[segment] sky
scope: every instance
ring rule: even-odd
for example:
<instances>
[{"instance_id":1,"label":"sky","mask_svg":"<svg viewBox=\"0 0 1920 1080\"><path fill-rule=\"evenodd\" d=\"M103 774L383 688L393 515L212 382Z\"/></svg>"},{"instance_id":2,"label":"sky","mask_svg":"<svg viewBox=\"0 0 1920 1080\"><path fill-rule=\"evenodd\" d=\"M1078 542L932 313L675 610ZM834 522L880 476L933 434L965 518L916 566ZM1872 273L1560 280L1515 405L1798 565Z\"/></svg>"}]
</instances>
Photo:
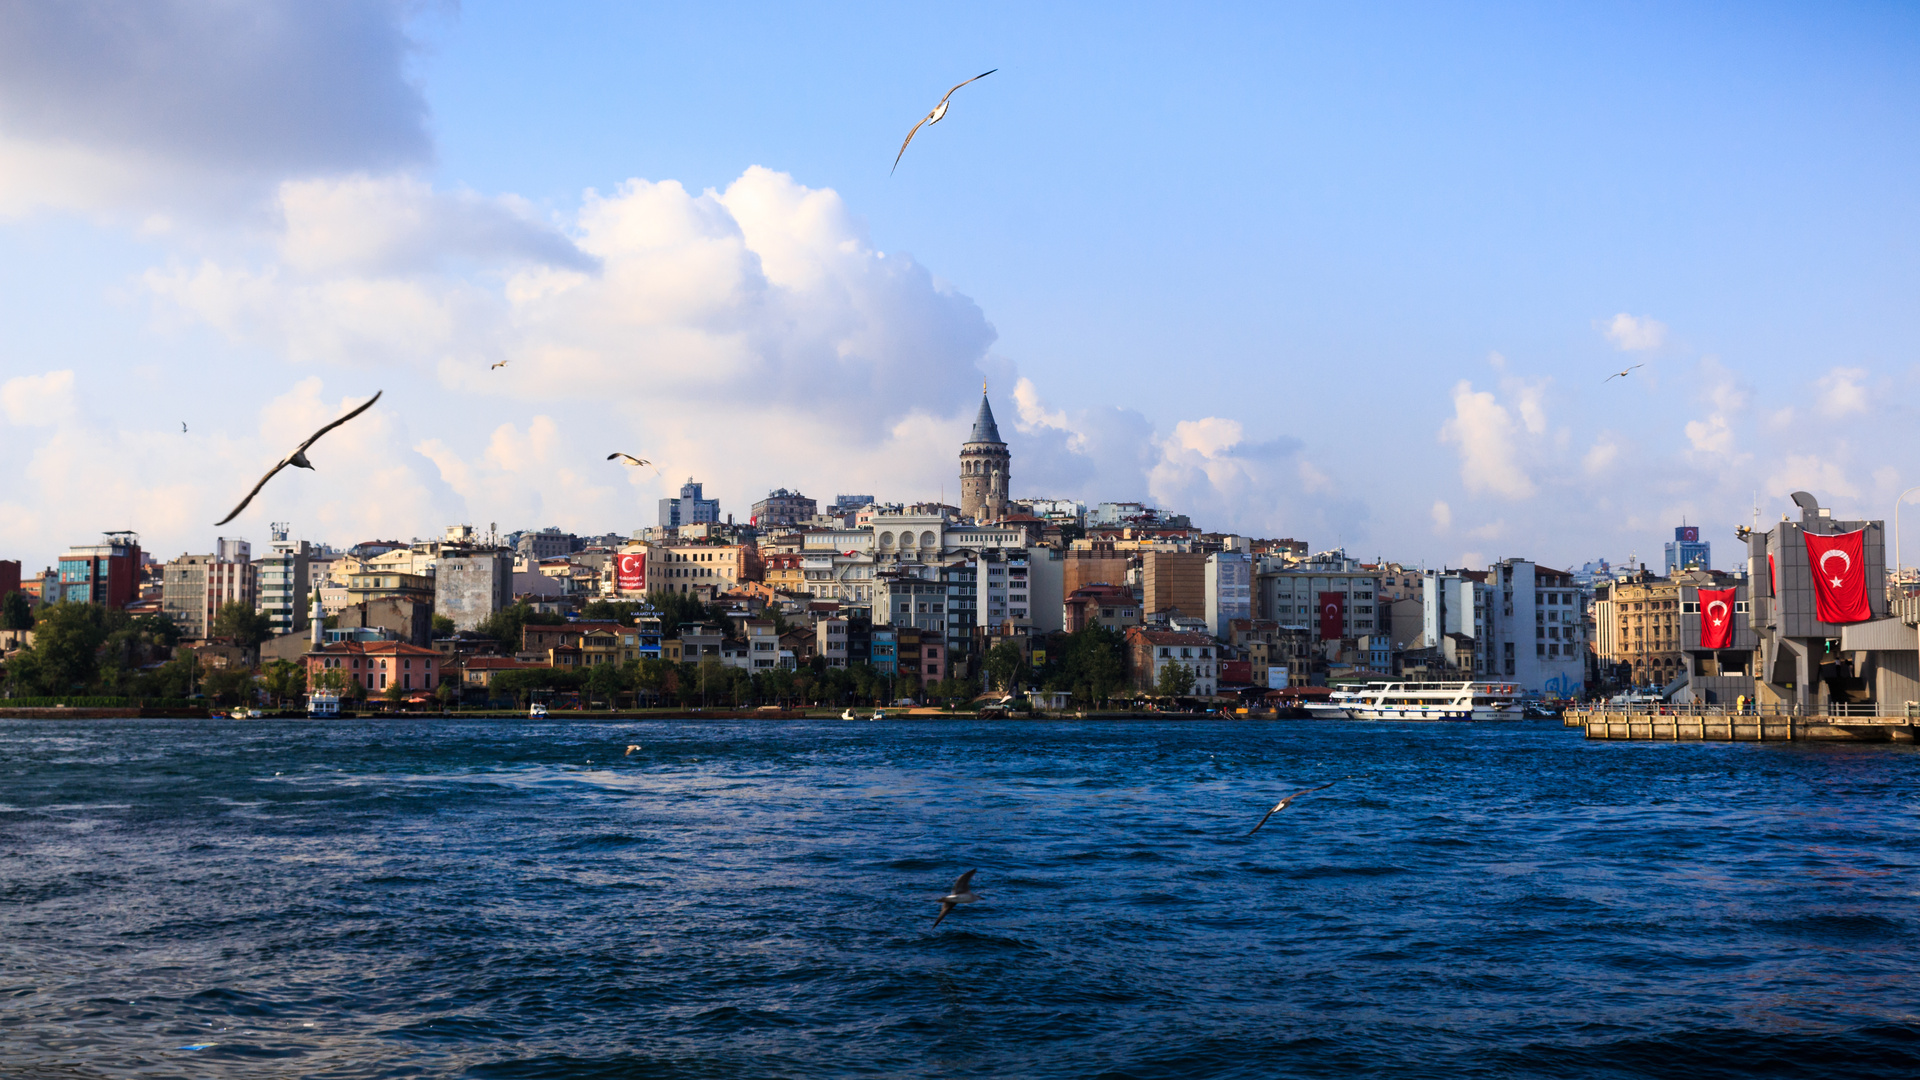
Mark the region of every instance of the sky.
<instances>
[{"instance_id":1,"label":"sky","mask_svg":"<svg viewBox=\"0 0 1920 1080\"><path fill-rule=\"evenodd\" d=\"M1432 566L1658 560L1674 525L1697 524L1727 562L1736 526L1785 512L1800 489L1847 516L1887 519L1920 472L1910 448L1920 379L1920 9L1896 4L1028 5L678 5L101 0L52 5L0 1L0 554L34 570L108 529L132 529L162 559L238 535L264 547L270 521L329 544L438 535L448 524L625 532L656 523L655 501L692 476L740 518L772 487L906 501L957 497L957 456L985 383L1013 455L1014 496L1147 501L1203 526ZM284 470L231 525L213 528L267 466L377 389L381 402L314 448L315 472ZM993 68L920 133L890 175L900 140L952 84ZM651 459L659 471L606 462L615 450Z\"/></svg>"}]
</instances>

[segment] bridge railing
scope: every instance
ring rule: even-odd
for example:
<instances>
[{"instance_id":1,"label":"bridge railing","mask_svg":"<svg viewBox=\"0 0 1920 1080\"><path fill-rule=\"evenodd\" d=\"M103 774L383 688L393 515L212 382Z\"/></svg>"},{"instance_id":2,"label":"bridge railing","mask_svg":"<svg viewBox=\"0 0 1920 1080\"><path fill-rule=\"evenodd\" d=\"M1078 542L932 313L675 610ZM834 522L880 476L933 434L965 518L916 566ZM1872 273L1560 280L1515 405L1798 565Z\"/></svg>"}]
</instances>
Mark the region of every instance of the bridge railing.
<instances>
[{"instance_id":1,"label":"bridge railing","mask_svg":"<svg viewBox=\"0 0 1920 1080\"><path fill-rule=\"evenodd\" d=\"M1595 703L1566 707L1564 718L1577 722L1580 718L1591 717L1656 715L1661 716L1822 716L1838 718L1904 718L1920 722L1920 702L1830 703L1815 710L1801 711L1791 704L1748 702L1743 709L1731 704L1697 703L1635 703L1631 704Z\"/></svg>"}]
</instances>

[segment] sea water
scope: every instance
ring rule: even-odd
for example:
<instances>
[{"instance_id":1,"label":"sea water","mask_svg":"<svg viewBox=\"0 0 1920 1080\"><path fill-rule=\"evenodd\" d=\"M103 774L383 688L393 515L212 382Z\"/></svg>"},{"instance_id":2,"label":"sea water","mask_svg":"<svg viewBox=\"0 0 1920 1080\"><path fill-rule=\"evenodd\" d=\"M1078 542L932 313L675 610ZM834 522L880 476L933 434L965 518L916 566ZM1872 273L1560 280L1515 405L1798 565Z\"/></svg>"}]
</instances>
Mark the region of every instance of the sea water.
<instances>
[{"instance_id":1,"label":"sea water","mask_svg":"<svg viewBox=\"0 0 1920 1080\"><path fill-rule=\"evenodd\" d=\"M823 1077L852 1076L1164 1077L1914 1077L1920 1069L1920 754L1897 746L1594 743L1554 724L1411 725L1301 722L648 721L0 721L0 1077ZM972 868L979 900L932 927L946 886ZM1326 781L1255 833L1246 831L1284 794Z\"/></svg>"}]
</instances>

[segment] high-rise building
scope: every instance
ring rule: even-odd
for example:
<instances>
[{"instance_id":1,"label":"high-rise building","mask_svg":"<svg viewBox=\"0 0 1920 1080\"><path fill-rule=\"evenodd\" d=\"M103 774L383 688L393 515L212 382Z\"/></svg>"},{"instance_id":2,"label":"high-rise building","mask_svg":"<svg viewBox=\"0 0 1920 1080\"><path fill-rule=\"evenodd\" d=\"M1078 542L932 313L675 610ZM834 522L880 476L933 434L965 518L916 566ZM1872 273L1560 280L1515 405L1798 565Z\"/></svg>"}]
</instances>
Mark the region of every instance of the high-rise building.
<instances>
[{"instance_id":1,"label":"high-rise building","mask_svg":"<svg viewBox=\"0 0 1920 1080\"><path fill-rule=\"evenodd\" d=\"M1237 552L1221 552L1207 555L1205 565L1205 615L1211 632L1223 641L1229 637L1231 620L1251 620L1253 616L1252 585L1252 560L1249 554Z\"/></svg>"},{"instance_id":2,"label":"high-rise building","mask_svg":"<svg viewBox=\"0 0 1920 1080\"><path fill-rule=\"evenodd\" d=\"M221 607L232 602L242 603L250 610L259 610L258 570L254 564L221 559L217 554L183 555L164 564L162 571L161 610L188 639L202 640L209 637ZM221 548L233 554L241 550L226 541Z\"/></svg>"},{"instance_id":3,"label":"high-rise building","mask_svg":"<svg viewBox=\"0 0 1920 1080\"><path fill-rule=\"evenodd\" d=\"M681 488L678 498L660 499L659 504L659 526L663 528L674 528L690 525L717 523L720 519L719 500L703 498L703 485L690 479Z\"/></svg>"},{"instance_id":4,"label":"high-rise building","mask_svg":"<svg viewBox=\"0 0 1920 1080\"><path fill-rule=\"evenodd\" d=\"M142 555L137 534L129 531L105 532L102 544L73 547L59 559L57 595L46 599L53 601L95 603L111 608L120 608L139 597L142 571Z\"/></svg>"},{"instance_id":5,"label":"high-rise building","mask_svg":"<svg viewBox=\"0 0 1920 1080\"><path fill-rule=\"evenodd\" d=\"M310 587L310 551L307 541L289 539L290 529L288 523L273 523L270 527L270 552L256 564L259 590L258 610L266 615L274 635L282 635L306 629Z\"/></svg>"},{"instance_id":6,"label":"high-rise building","mask_svg":"<svg viewBox=\"0 0 1920 1080\"><path fill-rule=\"evenodd\" d=\"M970 434L960 453L961 515L981 522L997 520L1009 513L1010 451L1000 436L983 386L981 406Z\"/></svg>"},{"instance_id":7,"label":"high-rise building","mask_svg":"<svg viewBox=\"0 0 1920 1080\"><path fill-rule=\"evenodd\" d=\"M1699 526L1682 526L1675 529L1675 541L1665 544L1665 574L1670 577L1678 570L1694 569L1711 570L1711 542L1701 542Z\"/></svg>"}]
</instances>

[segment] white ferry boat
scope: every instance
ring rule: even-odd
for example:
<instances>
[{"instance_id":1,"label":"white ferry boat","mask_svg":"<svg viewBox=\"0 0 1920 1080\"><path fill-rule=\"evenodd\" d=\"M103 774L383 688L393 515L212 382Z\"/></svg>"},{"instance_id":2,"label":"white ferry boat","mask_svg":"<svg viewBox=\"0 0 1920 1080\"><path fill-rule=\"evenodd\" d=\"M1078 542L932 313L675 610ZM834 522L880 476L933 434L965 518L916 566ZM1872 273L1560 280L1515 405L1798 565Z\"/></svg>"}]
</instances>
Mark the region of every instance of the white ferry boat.
<instances>
[{"instance_id":1,"label":"white ferry boat","mask_svg":"<svg viewBox=\"0 0 1920 1080\"><path fill-rule=\"evenodd\" d=\"M1351 688L1333 691L1324 701L1303 701L1300 707L1306 714L1306 718L1324 720L1353 718L1352 709L1361 704L1365 695L1392 684L1384 683L1368 683L1365 687L1357 689Z\"/></svg>"},{"instance_id":2,"label":"white ferry boat","mask_svg":"<svg viewBox=\"0 0 1920 1080\"><path fill-rule=\"evenodd\" d=\"M1513 684L1482 682L1401 682L1369 685L1346 710L1353 719L1371 721L1478 720L1518 719L1521 715L1519 686Z\"/></svg>"}]
</instances>

